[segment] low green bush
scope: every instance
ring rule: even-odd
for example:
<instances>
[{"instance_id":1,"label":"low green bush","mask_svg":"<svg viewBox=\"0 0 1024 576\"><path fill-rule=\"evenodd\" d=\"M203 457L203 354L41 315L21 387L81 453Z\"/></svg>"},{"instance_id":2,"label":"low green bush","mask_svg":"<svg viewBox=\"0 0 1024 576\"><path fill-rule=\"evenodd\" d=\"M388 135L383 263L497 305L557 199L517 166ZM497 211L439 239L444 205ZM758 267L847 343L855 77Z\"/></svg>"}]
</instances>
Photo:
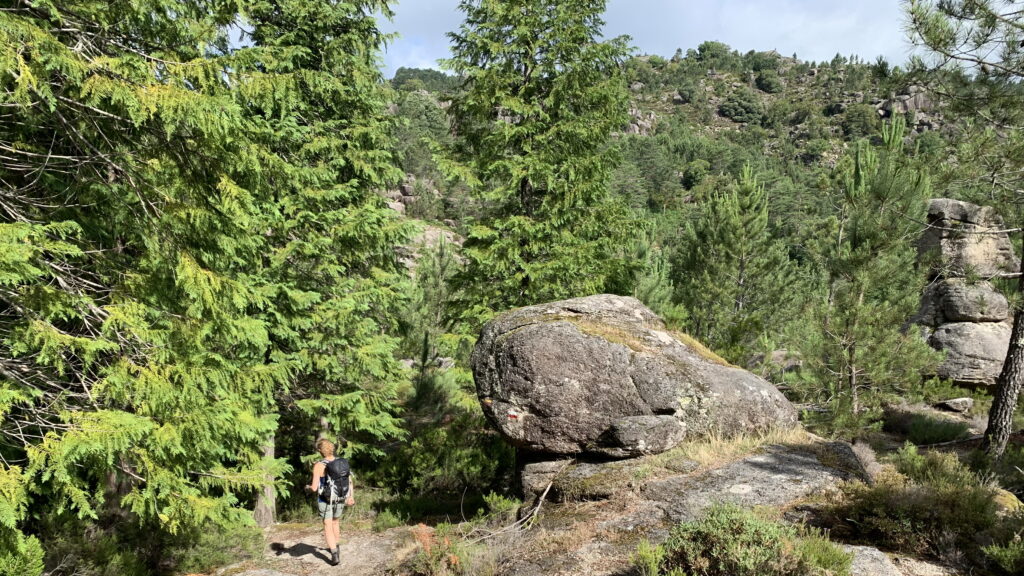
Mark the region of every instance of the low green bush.
<instances>
[{"instance_id":1,"label":"low green bush","mask_svg":"<svg viewBox=\"0 0 1024 576\"><path fill-rule=\"evenodd\" d=\"M996 537L997 543L983 547L982 551L993 563L1006 573L1015 575L1024 574L1024 513L1018 512L1005 518L1000 527L1000 533Z\"/></svg>"},{"instance_id":2,"label":"low green bush","mask_svg":"<svg viewBox=\"0 0 1024 576\"><path fill-rule=\"evenodd\" d=\"M858 540L883 543L893 549L908 553L941 556L950 552L949 545L953 544L958 549L976 547L973 540L978 533L991 531L996 521L995 491L992 487L982 484L976 476L953 455L933 452L921 455L913 445L908 445L897 453L894 460L895 469L881 473L872 486L856 483L844 486L842 503L835 510L837 516L844 519Z\"/></svg>"},{"instance_id":3,"label":"low green bush","mask_svg":"<svg viewBox=\"0 0 1024 576\"><path fill-rule=\"evenodd\" d=\"M846 531L856 540L906 553L930 556L961 564L971 569L993 574L1019 574L1024 564L1024 548L1021 544L1024 522L1019 516L1002 515L997 501L1000 491L997 486L979 476L959 460L955 454L936 452L923 453L910 443L893 455L893 467L880 474L872 485L853 483L843 486L840 501L830 510L838 524L833 529Z\"/></svg>"},{"instance_id":4,"label":"low green bush","mask_svg":"<svg viewBox=\"0 0 1024 576\"><path fill-rule=\"evenodd\" d=\"M848 576L852 557L819 532L783 523L731 505L722 504L712 507L702 519L675 526L666 544L656 547L643 542L633 556L634 564L643 576L682 576L686 575L715 576Z\"/></svg>"},{"instance_id":5,"label":"low green bush","mask_svg":"<svg viewBox=\"0 0 1024 576\"><path fill-rule=\"evenodd\" d=\"M941 417L935 417L923 414L916 414L911 417L908 427L907 438L910 442L919 445L927 445L953 441L963 439L970 435L968 423Z\"/></svg>"},{"instance_id":6,"label":"low green bush","mask_svg":"<svg viewBox=\"0 0 1024 576\"><path fill-rule=\"evenodd\" d=\"M206 525L193 527L173 534L160 530L158 526L142 522L130 515L102 517L99 521L81 520L65 514L44 522L49 539L45 541L46 561L50 576L148 576L170 574L207 573L218 567L257 557L261 554L264 543L262 531L253 524L229 526ZM4 572L0 563L0 575L15 574L19 576L24 572Z\"/></svg>"},{"instance_id":7,"label":"low green bush","mask_svg":"<svg viewBox=\"0 0 1024 576\"><path fill-rule=\"evenodd\" d=\"M228 528L211 527L208 529L200 530L180 540L180 544L168 550L167 558L178 573L208 573L217 568L260 556L264 542L263 535L260 529L253 525Z\"/></svg>"},{"instance_id":8,"label":"low green bush","mask_svg":"<svg viewBox=\"0 0 1024 576\"><path fill-rule=\"evenodd\" d=\"M404 516L400 513L385 508L378 513L375 517L372 526L373 532L381 532L393 528L404 525L408 523L408 517Z\"/></svg>"},{"instance_id":9,"label":"low green bush","mask_svg":"<svg viewBox=\"0 0 1024 576\"><path fill-rule=\"evenodd\" d=\"M999 485L1020 497L1024 496L1024 447L1010 445L999 460L994 462L982 452L975 453L973 467L983 473L991 473L998 480Z\"/></svg>"}]
</instances>

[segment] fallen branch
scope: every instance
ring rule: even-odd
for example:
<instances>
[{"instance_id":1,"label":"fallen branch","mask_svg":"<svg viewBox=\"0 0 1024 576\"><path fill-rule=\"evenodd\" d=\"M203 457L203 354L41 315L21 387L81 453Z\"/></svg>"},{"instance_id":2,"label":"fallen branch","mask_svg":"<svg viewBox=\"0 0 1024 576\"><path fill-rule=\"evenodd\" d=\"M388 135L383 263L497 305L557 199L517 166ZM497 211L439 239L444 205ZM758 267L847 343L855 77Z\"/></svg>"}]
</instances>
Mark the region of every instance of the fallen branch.
<instances>
[{"instance_id":1,"label":"fallen branch","mask_svg":"<svg viewBox=\"0 0 1024 576\"><path fill-rule=\"evenodd\" d=\"M983 435L975 435L968 438L944 442L924 445L917 445L918 448L933 448L967 443L979 440L983 438Z\"/></svg>"}]
</instances>

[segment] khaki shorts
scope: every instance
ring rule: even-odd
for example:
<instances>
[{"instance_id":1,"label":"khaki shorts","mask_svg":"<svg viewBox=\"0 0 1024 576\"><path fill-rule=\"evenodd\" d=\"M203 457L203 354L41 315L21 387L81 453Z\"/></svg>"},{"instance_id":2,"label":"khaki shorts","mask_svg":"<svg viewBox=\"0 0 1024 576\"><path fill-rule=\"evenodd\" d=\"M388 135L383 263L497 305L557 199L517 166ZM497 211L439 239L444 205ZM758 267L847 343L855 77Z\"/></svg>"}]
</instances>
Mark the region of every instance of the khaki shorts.
<instances>
[{"instance_id":1,"label":"khaki shorts","mask_svg":"<svg viewBox=\"0 0 1024 576\"><path fill-rule=\"evenodd\" d=\"M318 506L319 516L322 518L332 517L339 520L342 516L345 508L346 507L343 500L332 505L322 501L318 501Z\"/></svg>"}]
</instances>

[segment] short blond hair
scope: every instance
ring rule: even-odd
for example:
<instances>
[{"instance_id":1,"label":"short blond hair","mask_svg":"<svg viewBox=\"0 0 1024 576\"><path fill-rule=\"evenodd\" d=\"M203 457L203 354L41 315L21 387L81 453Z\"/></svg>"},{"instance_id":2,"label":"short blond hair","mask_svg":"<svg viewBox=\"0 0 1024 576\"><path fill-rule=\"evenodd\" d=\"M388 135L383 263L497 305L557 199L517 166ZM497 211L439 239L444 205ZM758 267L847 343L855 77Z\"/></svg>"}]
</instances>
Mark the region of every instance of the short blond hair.
<instances>
[{"instance_id":1,"label":"short blond hair","mask_svg":"<svg viewBox=\"0 0 1024 576\"><path fill-rule=\"evenodd\" d=\"M322 456L327 457L334 456L335 450L335 444L327 438L320 438L316 444L316 449L320 452Z\"/></svg>"}]
</instances>

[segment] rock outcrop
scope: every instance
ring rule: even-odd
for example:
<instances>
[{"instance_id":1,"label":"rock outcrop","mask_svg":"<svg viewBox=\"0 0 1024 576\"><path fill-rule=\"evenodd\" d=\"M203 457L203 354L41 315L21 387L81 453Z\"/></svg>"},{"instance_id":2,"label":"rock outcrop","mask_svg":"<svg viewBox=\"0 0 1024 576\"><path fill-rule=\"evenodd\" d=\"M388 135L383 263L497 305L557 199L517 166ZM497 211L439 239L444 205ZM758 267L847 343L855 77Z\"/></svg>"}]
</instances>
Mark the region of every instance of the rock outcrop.
<instances>
[{"instance_id":1,"label":"rock outcrop","mask_svg":"<svg viewBox=\"0 0 1024 576\"><path fill-rule=\"evenodd\" d=\"M947 354L935 375L965 386L993 386L1001 368L1009 343L1011 328L1011 315L1007 300L985 279L1019 271L1020 262L1004 229L1003 219L992 209L950 199L935 199L930 203L927 229L919 244L920 261L931 270L932 281L923 295L920 310L912 322L925 328L925 334L931 346Z\"/></svg>"},{"instance_id":2,"label":"rock outcrop","mask_svg":"<svg viewBox=\"0 0 1024 576\"><path fill-rule=\"evenodd\" d=\"M810 512L843 482L867 476L851 445L841 442L829 442L797 430L773 433L761 447L753 446L747 454L731 452L739 445L724 441L695 441L663 454L624 460L590 462L576 458L529 464L523 474L525 496L533 511L539 496L546 492L544 511L537 520L543 529L526 533L516 542L514 560L502 564L501 575L536 576L553 574L603 576L634 574L629 563L639 537L661 545L678 522L698 520L716 503L727 503L743 508L774 508L790 510L797 517ZM856 576L868 576L869 572L859 572ZM708 452L716 447L722 452Z\"/></svg>"},{"instance_id":3,"label":"rock outcrop","mask_svg":"<svg viewBox=\"0 0 1024 576\"><path fill-rule=\"evenodd\" d=\"M949 278L978 277L982 279L1019 271L1020 262L1006 233L1004 221L993 208L950 199L932 199L928 213L928 227L919 244L919 252L925 262L931 263L932 274L936 277Z\"/></svg>"},{"instance_id":4,"label":"rock outcrop","mask_svg":"<svg viewBox=\"0 0 1024 576\"><path fill-rule=\"evenodd\" d=\"M797 424L797 411L770 383L744 370L730 365L688 337L667 331L663 322L635 298L601 295L518 309L497 317L486 325L471 359L480 401L489 420L513 443L529 452L560 455L587 454L618 458L660 453L686 439L712 434L727 436Z\"/></svg>"}]
</instances>

